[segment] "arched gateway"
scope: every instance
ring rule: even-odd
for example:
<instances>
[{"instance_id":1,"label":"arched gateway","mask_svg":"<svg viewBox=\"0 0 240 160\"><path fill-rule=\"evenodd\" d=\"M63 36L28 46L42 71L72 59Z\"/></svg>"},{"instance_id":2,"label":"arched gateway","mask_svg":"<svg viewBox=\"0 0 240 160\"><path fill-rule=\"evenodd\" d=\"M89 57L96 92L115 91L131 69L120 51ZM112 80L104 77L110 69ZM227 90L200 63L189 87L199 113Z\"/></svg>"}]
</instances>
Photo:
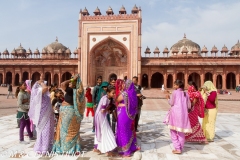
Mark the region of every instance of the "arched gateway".
<instances>
[{"instance_id":1,"label":"arched gateway","mask_svg":"<svg viewBox=\"0 0 240 160\"><path fill-rule=\"evenodd\" d=\"M93 47L91 51L90 50L89 63L88 61L90 67L88 69L88 73L89 77L88 82L91 86L95 84L96 79L98 76L102 76L104 80L108 80L113 74L116 78L120 78L123 79L125 75L126 77L128 74L128 60L129 50L120 42L110 37L106 39L101 41Z\"/></svg>"}]
</instances>

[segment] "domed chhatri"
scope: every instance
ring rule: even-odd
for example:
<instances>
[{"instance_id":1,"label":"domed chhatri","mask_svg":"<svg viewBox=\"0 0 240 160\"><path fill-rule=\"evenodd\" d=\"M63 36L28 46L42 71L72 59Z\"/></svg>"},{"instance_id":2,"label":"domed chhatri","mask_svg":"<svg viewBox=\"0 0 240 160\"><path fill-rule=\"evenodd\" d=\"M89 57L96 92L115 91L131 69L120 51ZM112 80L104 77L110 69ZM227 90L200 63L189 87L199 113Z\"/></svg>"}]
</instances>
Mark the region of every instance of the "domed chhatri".
<instances>
[{"instance_id":1,"label":"domed chhatri","mask_svg":"<svg viewBox=\"0 0 240 160\"><path fill-rule=\"evenodd\" d=\"M173 53L187 53L185 54L177 54L179 56L192 56L196 57L201 56L201 50L200 46L196 43L186 38L186 34L184 34L184 36L182 40L180 40L176 43L170 48L170 54L171 56L175 55L177 55Z\"/></svg>"},{"instance_id":2,"label":"domed chhatri","mask_svg":"<svg viewBox=\"0 0 240 160\"><path fill-rule=\"evenodd\" d=\"M43 48L42 52L45 53L58 53L58 52L61 48L62 53L66 53L65 52L67 49L67 47L62 44L58 42L58 39L57 36L55 42L52 43Z\"/></svg>"}]
</instances>

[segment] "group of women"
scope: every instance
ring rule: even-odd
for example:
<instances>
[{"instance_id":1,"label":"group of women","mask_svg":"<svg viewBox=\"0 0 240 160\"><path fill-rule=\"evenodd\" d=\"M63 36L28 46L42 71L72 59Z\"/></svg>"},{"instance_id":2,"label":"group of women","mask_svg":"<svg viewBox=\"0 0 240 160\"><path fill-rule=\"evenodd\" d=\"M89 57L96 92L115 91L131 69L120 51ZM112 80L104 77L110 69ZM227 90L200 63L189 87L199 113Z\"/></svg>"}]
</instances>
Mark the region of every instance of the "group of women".
<instances>
[{"instance_id":1,"label":"group of women","mask_svg":"<svg viewBox=\"0 0 240 160\"><path fill-rule=\"evenodd\" d=\"M206 81L202 87L199 90L197 86L194 82L189 82L188 90L186 93L184 90L184 84L181 80L176 80L174 84L174 89L175 89L171 95L167 95L167 98L171 107L165 119L164 124L165 122L170 130L171 138L174 148L175 148L172 152L175 154L180 154L182 153L185 141L190 142L203 144L207 144L214 141L215 133L215 125L218 107L217 90L211 81ZM197 117L203 118L202 127Z\"/></svg>"},{"instance_id":2,"label":"group of women","mask_svg":"<svg viewBox=\"0 0 240 160\"><path fill-rule=\"evenodd\" d=\"M64 101L61 103L60 112L56 129L56 133L54 135L54 110L50 99L56 97L57 101L56 92L61 93L57 91L53 94L55 97L51 97L46 84L46 81L39 80L32 86L30 94L26 91L27 87L26 82L20 83L16 91L16 94L18 98L18 105L19 107L17 117L20 121L20 143L27 144L28 142L24 141L23 133L23 129L26 127L30 140L36 140L34 147L34 151L38 153L44 154L51 151L55 153L64 154L80 154L81 149L80 146L80 139L79 134L80 124L83 118L83 114L85 109L85 102L84 91L82 83L79 75L75 75L72 79L66 81L61 84L61 87L66 93L64 97ZM37 134L36 138L34 137L30 128L30 118L35 126Z\"/></svg>"},{"instance_id":3,"label":"group of women","mask_svg":"<svg viewBox=\"0 0 240 160\"><path fill-rule=\"evenodd\" d=\"M119 155L125 157L129 157L133 153L138 150L135 130L134 126L135 118L137 111L137 96L134 85L131 80L125 80L118 79L114 85L107 85L106 87L104 81L101 86L107 91L105 93L104 90L100 90L99 95L100 93L100 101L98 104L97 109L95 115L95 128L94 151L100 153L107 153L108 156L115 156ZM111 128L111 124L108 118L108 113L113 111L113 116L116 120L117 125L116 126L116 130ZM114 104L117 106L115 115L114 112L111 103L116 103ZM114 131L116 132L114 135Z\"/></svg>"}]
</instances>

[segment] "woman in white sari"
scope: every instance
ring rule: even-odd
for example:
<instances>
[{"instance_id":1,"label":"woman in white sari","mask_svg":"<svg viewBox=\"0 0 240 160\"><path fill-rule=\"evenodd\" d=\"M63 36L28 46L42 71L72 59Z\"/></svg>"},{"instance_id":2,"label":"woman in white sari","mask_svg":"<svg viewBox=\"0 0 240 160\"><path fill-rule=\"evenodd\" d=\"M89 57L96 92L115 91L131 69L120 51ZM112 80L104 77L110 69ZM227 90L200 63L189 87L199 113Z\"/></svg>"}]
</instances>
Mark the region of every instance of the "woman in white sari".
<instances>
[{"instance_id":1,"label":"woman in white sari","mask_svg":"<svg viewBox=\"0 0 240 160\"><path fill-rule=\"evenodd\" d=\"M44 153L49 152L51 151L54 139L54 117L50 99L50 95L48 91L48 89L45 82L41 80L36 82L32 88L29 115L33 122L36 126L37 138L34 148L34 151L40 153Z\"/></svg>"}]
</instances>

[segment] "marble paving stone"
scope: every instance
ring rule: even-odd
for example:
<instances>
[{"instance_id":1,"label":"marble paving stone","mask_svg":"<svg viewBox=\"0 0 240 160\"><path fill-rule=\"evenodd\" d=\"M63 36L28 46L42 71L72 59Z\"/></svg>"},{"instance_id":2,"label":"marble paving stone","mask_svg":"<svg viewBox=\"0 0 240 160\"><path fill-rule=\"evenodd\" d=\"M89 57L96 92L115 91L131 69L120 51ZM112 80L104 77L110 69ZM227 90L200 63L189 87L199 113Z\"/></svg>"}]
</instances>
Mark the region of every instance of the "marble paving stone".
<instances>
[{"instance_id":1,"label":"marble paving stone","mask_svg":"<svg viewBox=\"0 0 240 160\"><path fill-rule=\"evenodd\" d=\"M218 114L216 125L216 136L213 143L211 143L208 145L203 145L186 143L185 145L184 152L180 155L172 155L173 146L170 138L169 131L166 125L162 122L167 112L159 111L142 111L139 130L141 131L137 133L137 144L141 147L141 151L142 159L151 160L157 159L174 160L184 160L207 159L240 159L240 132L238 131L240 127L240 116L237 114L226 114L222 113ZM16 124L15 113L14 115L6 116L0 118L0 131L3 131L0 135L0 154L6 152L15 151L19 151L32 152L33 148L34 142L29 143L31 144L25 145L19 144L19 129L16 128ZM94 135L92 132L92 124L91 120L83 119L80 130L81 143L81 148L86 152L83 157L63 157L57 156L49 158L52 159L58 160L65 159L70 159L72 160L79 159L114 160L123 159L118 157L111 158L106 156L105 154L99 155L96 153L92 152L94 140ZM45 157L41 157L41 159L50 159ZM25 141L29 138L25 136ZM32 158L32 160L38 159L40 158ZM124 158L126 159L132 159L131 158ZM17 159L23 159L22 157Z\"/></svg>"}]
</instances>

